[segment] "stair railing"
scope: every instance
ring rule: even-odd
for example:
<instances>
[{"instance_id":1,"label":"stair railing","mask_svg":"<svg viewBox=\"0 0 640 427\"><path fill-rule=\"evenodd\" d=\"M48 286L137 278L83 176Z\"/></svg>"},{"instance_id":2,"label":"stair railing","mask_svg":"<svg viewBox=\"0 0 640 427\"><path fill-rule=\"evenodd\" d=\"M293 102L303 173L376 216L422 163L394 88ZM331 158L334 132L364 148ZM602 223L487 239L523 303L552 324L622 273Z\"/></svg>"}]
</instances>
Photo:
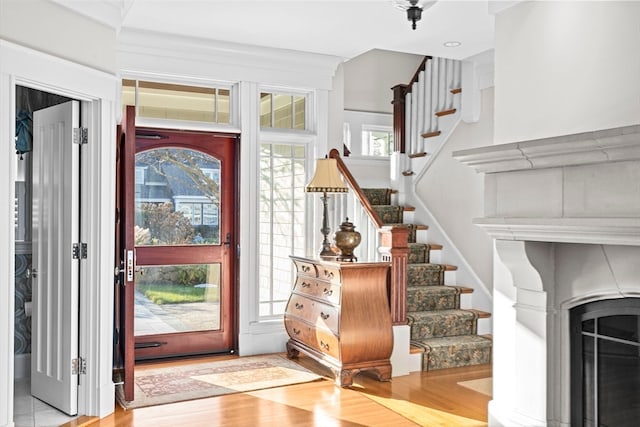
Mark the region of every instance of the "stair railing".
<instances>
[{"instance_id":1,"label":"stair railing","mask_svg":"<svg viewBox=\"0 0 640 427\"><path fill-rule=\"evenodd\" d=\"M397 226L385 226L342 159L338 150L334 149L329 152L329 157L335 159L345 182L352 191L339 200L339 205L335 208L339 219L349 217L351 222L359 225L358 231L361 233L362 239L359 249L366 254L366 258L370 260L379 259L390 262L390 272L388 284L389 303L393 325L405 325L407 321L406 314L408 257L409 253L408 243L409 231L407 227Z\"/></svg>"},{"instance_id":2,"label":"stair railing","mask_svg":"<svg viewBox=\"0 0 640 427\"><path fill-rule=\"evenodd\" d=\"M396 152L404 153L410 156L417 157L426 155L425 144L425 138L439 135L438 118L454 111L454 95L459 92L461 85L461 61L457 60L426 56L408 84L399 84L393 87L393 100L394 148Z\"/></svg>"}]
</instances>

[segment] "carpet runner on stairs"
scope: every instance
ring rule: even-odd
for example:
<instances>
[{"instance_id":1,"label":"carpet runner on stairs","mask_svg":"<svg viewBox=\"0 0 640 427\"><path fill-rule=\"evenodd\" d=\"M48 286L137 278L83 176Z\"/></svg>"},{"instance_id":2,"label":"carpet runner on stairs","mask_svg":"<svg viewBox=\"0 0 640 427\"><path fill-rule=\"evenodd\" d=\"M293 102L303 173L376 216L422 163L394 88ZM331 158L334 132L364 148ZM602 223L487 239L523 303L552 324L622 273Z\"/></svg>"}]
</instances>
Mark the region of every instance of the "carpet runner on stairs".
<instances>
[{"instance_id":1,"label":"carpet runner on stairs","mask_svg":"<svg viewBox=\"0 0 640 427\"><path fill-rule=\"evenodd\" d=\"M427 229L421 225L403 223L404 207L392 205L391 198L393 190L381 188L362 189L370 203L385 225L402 225L409 228L409 259L407 285L407 313L408 323L411 329L411 345L423 351L423 370L430 370L490 363L491 357L492 339L477 335L477 320L490 315L479 311L460 309L460 294L471 293L472 289L460 286L444 285L445 271L456 270L455 266L430 263L430 251L442 246L417 242L417 229Z\"/></svg>"}]
</instances>

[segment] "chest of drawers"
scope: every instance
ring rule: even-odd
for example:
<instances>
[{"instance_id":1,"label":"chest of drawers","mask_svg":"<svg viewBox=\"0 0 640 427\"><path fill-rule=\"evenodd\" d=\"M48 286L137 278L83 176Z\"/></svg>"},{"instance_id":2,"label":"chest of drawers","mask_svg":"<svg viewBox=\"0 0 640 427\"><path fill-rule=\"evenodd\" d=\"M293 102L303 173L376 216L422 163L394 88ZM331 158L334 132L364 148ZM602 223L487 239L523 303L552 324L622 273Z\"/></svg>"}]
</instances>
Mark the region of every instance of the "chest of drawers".
<instances>
[{"instance_id":1,"label":"chest of drawers","mask_svg":"<svg viewBox=\"0 0 640 427\"><path fill-rule=\"evenodd\" d=\"M295 283L285 311L284 322L290 338L287 343L288 358L295 358L301 352L330 368L334 372L337 385L349 387L358 371L373 370L380 380L391 380L391 365L389 360L393 346L392 325L387 296L386 283L389 263L341 263L291 256L297 272Z\"/></svg>"}]
</instances>

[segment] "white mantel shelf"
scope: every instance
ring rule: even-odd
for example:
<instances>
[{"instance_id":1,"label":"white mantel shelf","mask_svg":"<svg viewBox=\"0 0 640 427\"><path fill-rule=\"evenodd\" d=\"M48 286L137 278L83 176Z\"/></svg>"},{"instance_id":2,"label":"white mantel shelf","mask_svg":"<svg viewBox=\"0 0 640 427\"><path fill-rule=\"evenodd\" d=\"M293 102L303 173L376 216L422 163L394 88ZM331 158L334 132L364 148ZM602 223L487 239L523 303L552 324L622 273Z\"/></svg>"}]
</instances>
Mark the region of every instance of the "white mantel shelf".
<instances>
[{"instance_id":1,"label":"white mantel shelf","mask_svg":"<svg viewBox=\"0 0 640 427\"><path fill-rule=\"evenodd\" d=\"M635 125L597 131L533 140L488 146L473 149L457 151L452 154L454 158L465 164L474 168L477 172L490 173L581 165L617 161L640 160L640 125Z\"/></svg>"},{"instance_id":2,"label":"white mantel shelf","mask_svg":"<svg viewBox=\"0 0 640 427\"><path fill-rule=\"evenodd\" d=\"M483 218L474 220L474 224L482 228L494 239L507 240L541 241L548 242L575 243L625 245L633 245L640 246L640 218L519 218Z\"/></svg>"},{"instance_id":3,"label":"white mantel shelf","mask_svg":"<svg viewBox=\"0 0 640 427\"><path fill-rule=\"evenodd\" d=\"M529 241L623 245L640 246L640 181L640 125L549 138L489 146L454 152L453 157L485 175L485 217L475 219L474 223L495 239Z\"/></svg>"}]
</instances>

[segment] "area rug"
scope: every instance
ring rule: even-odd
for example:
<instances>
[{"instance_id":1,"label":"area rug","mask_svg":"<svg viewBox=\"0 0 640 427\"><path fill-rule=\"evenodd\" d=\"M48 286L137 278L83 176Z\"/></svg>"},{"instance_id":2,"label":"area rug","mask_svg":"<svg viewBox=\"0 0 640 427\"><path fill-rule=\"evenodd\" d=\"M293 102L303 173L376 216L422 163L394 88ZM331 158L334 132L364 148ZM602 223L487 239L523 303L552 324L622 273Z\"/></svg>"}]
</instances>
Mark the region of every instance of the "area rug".
<instances>
[{"instance_id":1,"label":"area rug","mask_svg":"<svg viewBox=\"0 0 640 427\"><path fill-rule=\"evenodd\" d=\"M488 396L492 396L492 378L490 377L488 378L484 378L460 382L457 384Z\"/></svg>"},{"instance_id":2,"label":"area rug","mask_svg":"<svg viewBox=\"0 0 640 427\"><path fill-rule=\"evenodd\" d=\"M169 367L165 368L137 369L135 373L135 401L124 401L122 387L118 386L116 396L121 406L126 409L130 409L196 399L302 383L319 380L321 376L316 374L278 354L254 356Z\"/></svg>"}]
</instances>

